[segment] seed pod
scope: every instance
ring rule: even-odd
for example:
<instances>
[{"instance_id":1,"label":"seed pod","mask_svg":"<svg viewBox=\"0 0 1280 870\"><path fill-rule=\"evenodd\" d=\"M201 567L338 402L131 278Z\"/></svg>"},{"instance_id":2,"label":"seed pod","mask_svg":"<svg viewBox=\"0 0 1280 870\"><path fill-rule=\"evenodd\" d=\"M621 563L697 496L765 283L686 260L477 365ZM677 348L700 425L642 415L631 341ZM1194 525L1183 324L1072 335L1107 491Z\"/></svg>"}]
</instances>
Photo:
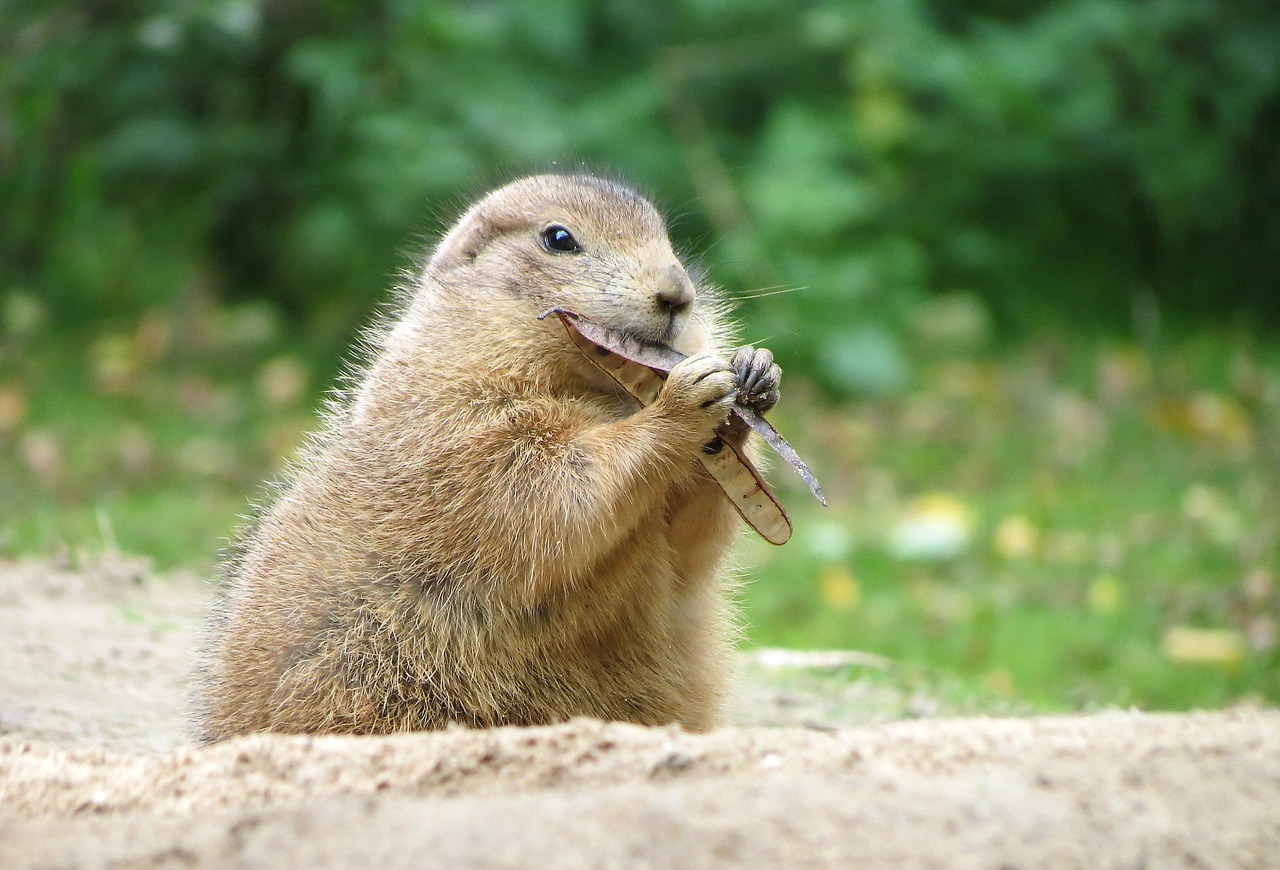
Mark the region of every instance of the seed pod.
<instances>
[{"instance_id":1,"label":"seed pod","mask_svg":"<svg viewBox=\"0 0 1280 870\"><path fill-rule=\"evenodd\" d=\"M553 308L539 316L539 320L554 314L564 326L571 340L586 358L612 378L644 407L655 400L668 373L686 356L675 349L642 341L599 325L565 309ZM717 438L704 447L700 460L745 521L769 542L780 545L790 538L792 530L790 519L749 458L736 446ZM797 471L821 504L826 505L825 497L815 477L788 442L766 421L752 409L735 404L731 411L752 429L790 465Z\"/></svg>"}]
</instances>

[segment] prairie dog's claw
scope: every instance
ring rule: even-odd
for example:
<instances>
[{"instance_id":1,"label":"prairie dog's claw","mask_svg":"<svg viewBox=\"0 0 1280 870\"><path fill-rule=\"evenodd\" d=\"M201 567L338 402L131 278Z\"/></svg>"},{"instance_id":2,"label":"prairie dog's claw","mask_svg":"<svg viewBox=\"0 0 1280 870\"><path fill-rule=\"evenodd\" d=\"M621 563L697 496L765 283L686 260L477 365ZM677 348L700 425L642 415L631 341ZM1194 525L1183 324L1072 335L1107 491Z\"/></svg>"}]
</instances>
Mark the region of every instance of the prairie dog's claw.
<instances>
[{"instance_id":1,"label":"prairie dog's claw","mask_svg":"<svg viewBox=\"0 0 1280 870\"><path fill-rule=\"evenodd\" d=\"M739 387L737 402L742 405L762 414L774 407L780 398L780 387L781 369L774 361L772 352L765 348L754 348L750 346L744 346L735 352L732 359L732 364L738 378Z\"/></svg>"}]
</instances>

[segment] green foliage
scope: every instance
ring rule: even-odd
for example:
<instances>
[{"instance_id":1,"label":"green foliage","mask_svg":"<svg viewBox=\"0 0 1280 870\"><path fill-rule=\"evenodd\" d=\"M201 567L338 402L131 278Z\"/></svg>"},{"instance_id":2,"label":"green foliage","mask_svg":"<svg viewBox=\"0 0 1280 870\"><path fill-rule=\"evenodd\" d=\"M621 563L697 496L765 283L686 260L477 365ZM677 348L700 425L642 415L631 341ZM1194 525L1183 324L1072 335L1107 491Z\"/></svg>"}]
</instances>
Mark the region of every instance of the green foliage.
<instances>
[{"instance_id":1,"label":"green foliage","mask_svg":"<svg viewBox=\"0 0 1280 870\"><path fill-rule=\"evenodd\" d=\"M1058 708L1120 703L1178 707L1280 697L1275 538L1280 360L1266 330L1280 323L1275 267L1280 255L1280 10L1273 3L1196 0L855 0L745 0L288 3L283 0L163 0L63 3L10 0L0 16L0 551L115 545L170 565L203 565L301 435L353 329L427 240L478 192L519 172L585 164L629 177L672 215L674 236L743 302L748 338L768 342L789 371L778 424L816 464L833 502L829 513L796 509L797 539L781 551L747 547L749 636L754 642L861 648L894 659L888 682L902 705L918 681L960 681L959 695ZM1181 322L1216 321L1208 337L1167 342ZM1223 326L1256 321L1224 340Z\"/></svg>"},{"instance_id":2,"label":"green foliage","mask_svg":"<svg viewBox=\"0 0 1280 870\"><path fill-rule=\"evenodd\" d=\"M1276 547L1280 498L1275 447L1280 438L1280 348L1202 337L1150 353L1131 346L1043 340L995 361L936 354L906 396L797 416L780 404L775 422L816 462L833 507L817 510L785 467L773 473L796 522L796 537L780 549L749 537L745 551L747 634L759 645L858 649L958 677L973 687L1052 708L1221 706L1242 699L1280 701L1280 552Z\"/></svg>"},{"instance_id":3,"label":"green foliage","mask_svg":"<svg viewBox=\"0 0 1280 870\"><path fill-rule=\"evenodd\" d=\"M63 324L127 317L154 306L180 310L194 299L267 297L337 348L407 259L417 236L450 218L471 194L515 172L581 162L625 173L674 212L676 234L731 288L802 287L748 306L749 320L797 367L810 369L831 389L873 393L902 388L906 373L899 337L904 318L931 292L976 293L1007 328L1056 314L1120 324L1135 293L1152 291L1162 308L1189 315L1252 313L1277 321L1273 265L1280 256L1276 141L1280 138L1280 11L1262 2L1068 0L1033 3L884 0L824 3L685 0L668 4L543 0L506 3L287 3L262 0L173 0L73 4L26 1L0 6L0 88L8 106L0 131L0 292L22 287L46 301Z\"/></svg>"}]
</instances>

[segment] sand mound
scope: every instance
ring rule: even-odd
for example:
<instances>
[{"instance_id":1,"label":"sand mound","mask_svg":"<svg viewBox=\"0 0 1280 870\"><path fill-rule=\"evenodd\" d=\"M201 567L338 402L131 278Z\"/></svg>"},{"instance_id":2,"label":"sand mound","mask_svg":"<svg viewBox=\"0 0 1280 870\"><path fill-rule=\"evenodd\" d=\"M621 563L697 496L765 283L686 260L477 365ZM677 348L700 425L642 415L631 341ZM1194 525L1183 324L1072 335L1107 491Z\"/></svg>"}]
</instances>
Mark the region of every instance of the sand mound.
<instances>
[{"instance_id":1,"label":"sand mound","mask_svg":"<svg viewBox=\"0 0 1280 870\"><path fill-rule=\"evenodd\" d=\"M1242 710L1216 714L1160 715L1112 712L1092 716L914 721L829 730L742 728L702 735L585 720L539 729L464 730L377 738L256 736L202 749L183 744L179 711L193 621L204 593L196 583L162 583L130 569L99 576L29 565L0 568L0 652L9 663L0 680L0 785L0 867L102 866L324 867L374 863L377 867L828 866L889 867L1280 867L1280 712Z\"/></svg>"}]
</instances>

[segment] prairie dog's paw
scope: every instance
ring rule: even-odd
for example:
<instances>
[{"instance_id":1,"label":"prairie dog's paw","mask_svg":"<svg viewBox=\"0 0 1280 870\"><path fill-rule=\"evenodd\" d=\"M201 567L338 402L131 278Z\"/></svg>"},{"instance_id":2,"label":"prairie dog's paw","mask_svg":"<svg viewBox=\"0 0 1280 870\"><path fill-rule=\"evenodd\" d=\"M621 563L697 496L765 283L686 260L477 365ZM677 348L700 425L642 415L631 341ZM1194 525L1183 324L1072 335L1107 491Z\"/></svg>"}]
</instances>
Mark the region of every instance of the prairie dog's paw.
<instances>
[{"instance_id":1,"label":"prairie dog's paw","mask_svg":"<svg viewBox=\"0 0 1280 870\"><path fill-rule=\"evenodd\" d=\"M682 361L672 369L660 392L658 400L670 413L689 418L691 424L706 431L698 434L710 435L714 429L726 420L735 399L738 386L738 376L731 365L713 354L697 354Z\"/></svg>"},{"instance_id":2,"label":"prairie dog's paw","mask_svg":"<svg viewBox=\"0 0 1280 870\"><path fill-rule=\"evenodd\" d=\"M775 406L780 397L780 387L781 369L774 361L772 352L767 349L744 346L735 351L732 360L732 365L738 379L738 403L759 413L763 414Z\"/></svg>"}]
</instances>

